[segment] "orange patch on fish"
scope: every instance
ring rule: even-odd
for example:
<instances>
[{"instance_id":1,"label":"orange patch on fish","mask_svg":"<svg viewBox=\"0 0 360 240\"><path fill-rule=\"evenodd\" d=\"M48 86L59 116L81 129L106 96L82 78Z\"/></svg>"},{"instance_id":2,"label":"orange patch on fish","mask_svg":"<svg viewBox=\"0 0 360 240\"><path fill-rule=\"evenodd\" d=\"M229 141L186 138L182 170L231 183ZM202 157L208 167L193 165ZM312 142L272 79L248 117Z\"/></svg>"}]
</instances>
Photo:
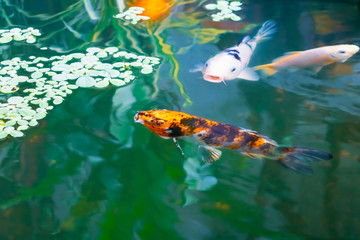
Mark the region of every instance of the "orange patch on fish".
<instances>
[{"instance_id":1,"label":"orange patch on fish","mask_svg":"<svg viewBox=\"0 0 360 240\"><path fill-rule=\"evenodd\" d=\"M155 20L160 17L165 13L169 13L172 6L173 6L174 2L173 0L139 0L137 1L133 1L133 3L131 3L131 6L141 7L145 9L143 13L141 15L150 17L151 20Z\"/></svg>"}]
</instances>

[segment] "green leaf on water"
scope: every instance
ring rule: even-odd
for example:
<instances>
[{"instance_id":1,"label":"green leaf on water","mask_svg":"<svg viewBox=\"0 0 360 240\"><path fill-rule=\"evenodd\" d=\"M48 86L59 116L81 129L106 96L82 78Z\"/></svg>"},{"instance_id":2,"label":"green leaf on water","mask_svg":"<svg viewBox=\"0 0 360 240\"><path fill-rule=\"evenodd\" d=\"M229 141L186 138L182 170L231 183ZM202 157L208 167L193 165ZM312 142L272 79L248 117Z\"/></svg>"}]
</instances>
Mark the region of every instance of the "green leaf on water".
<instances>
[{"instance_id":1,"label":"green leaf on water","mask_svg":"<svg viewBox=\"0 0 360 240\"><path fill-rule=\"evenodd\" d=\"M31 109L18 109L19 114L20 114L25 117L28 116L34 116L36 113L37 112Z\"/></svg>"},{"instance_id":2,"label":"green leaf on water","mask_svg":"<svg viewBox=\"0 0 360 240\"><path fill-rule=\"evenodd\" d=\"M126 84L123 80L117 79L112 79L111 78L110 83L116 86L122 86Z\"/></svg>"},{"instance_id":3,"label":"green leaf on water","mask_svg":"<svg viewBox=\"0 0 360 240\"><path fill-rule=\"evenodd\" d=\"M23 100L23 97L13 96L15 97L11 97L7 100L9 104L18 104L22 102L23 102L24 98Z\"/></svg>"},{"instance_id":4,"label":"green leaf on water","mask_svg":"<svg viewBox=\"0 0 360 240\"><path fill-rule=\"evenodd\" d=\"M0 37L0 43L7 43L12 41L13 40L12 37Z\"/></svg>"},{"instance_id":5,"label":"green leaf on water","mask_svg":"<svg viewBox=\"0 0 360 240\"><path fill-rule=\"evenodd\" d=\"M58 105L62 103L64 99L63 98L59 96L55 96L54 98L53 96L53 104Z\"/></svg>"},{"instance_id":6,"label":"green leaf on water","mask_svg":"<svg viewBox=\"0 0 360 240\"><path fill-rule=\"evenodd\" d=\"M76 82L76 85L80 87L86 88L94 86L95 84L96 83L94 78L90 76L82 76L78 78Z\"/></svg>"},{"instance_id":7,"label":"green leaf on water","mask_svg":"<svg viewBox=\"0 0 360 240\"><path fill-rule=\"evenodd\" d=\"M35 114L34 118L38 120L42 119L46 117L46 113L44 112L37 112L39 113Z\"/></svg>"},{"instance_id":8,"label":"green leaf on water","mask_svg":"<svg viewBox=\"0 0 360 240\"><path fill-rule=\"evenodd\" d=\"M104 79L104 80L96 82L95 87L99 88L103 88L108 86L109 84L109 80L108 79Z\"/></svg>"},{"instance_id":9,"label":"green leaf on water","mask_svg":"<svg viewBox=\"0 0 360 240\"><path fill-rule=\"evenodd\" d=\"M20 137L24 136L24 133L20 131L14 130L10 132L10 135L13 137Z\"/></svg>"}]
</instances>

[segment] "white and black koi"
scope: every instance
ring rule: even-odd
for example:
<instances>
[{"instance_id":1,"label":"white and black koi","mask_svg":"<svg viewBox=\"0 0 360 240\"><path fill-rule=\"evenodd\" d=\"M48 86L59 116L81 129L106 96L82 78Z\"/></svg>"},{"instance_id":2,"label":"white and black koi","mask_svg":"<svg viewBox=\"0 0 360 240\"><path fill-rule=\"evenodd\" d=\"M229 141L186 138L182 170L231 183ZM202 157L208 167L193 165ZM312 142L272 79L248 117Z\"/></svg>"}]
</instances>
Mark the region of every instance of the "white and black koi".
<instances>
[{"instance_id":1,"label":"white and black koi","mask_svg":"<svg viewBox=\"0 0 360 240\"><path fill-rule=\"evenodd\" d=\"M207 81L217 83L233 80L237 78L253 81L259 80L259 75L250 68L248 68L248 65L254 50L255 50L257 44L272 37L272 36L277 30L276 25L274 21L266 21L259 30L254 38L250 38L250 36L246 36L241 43L233 47L227 49L219 53L213 57L208 60L204 65L190 71L201 71L203 75L203 79Z\"/></svg>"}]
</instances>

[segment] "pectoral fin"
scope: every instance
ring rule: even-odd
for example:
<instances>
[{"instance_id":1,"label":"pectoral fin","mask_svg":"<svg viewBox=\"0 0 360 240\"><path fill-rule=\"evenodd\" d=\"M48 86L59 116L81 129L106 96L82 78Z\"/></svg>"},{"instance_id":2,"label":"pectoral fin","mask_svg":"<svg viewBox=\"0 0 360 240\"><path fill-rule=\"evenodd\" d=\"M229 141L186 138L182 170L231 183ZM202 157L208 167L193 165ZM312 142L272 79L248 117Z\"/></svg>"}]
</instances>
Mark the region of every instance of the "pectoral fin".
<instances>
[{"instance_id":1,"label":"pectoral fin","mask_svg":"<svg viewBox=\"0 0 360 240\"><path fill-rule=\"evenodd\" d=\"M319 72L322 68L324 66L317 66L309 69L315 74Z\"/></svg>"},{"instance_id":2,"label":"pectoral fin","mask_svg":"<svg viewBox=\"0 0 360 240\"><path fill-rule=\"evenodd\" d=\"M238 78L251 81L257 81L259 80L259 76L255 71L250 68L246 68L236 77Z\"/></svg>"},{"instance_id":3,"label":"pectoral fin","mask_svg":"<svg viewBox=\"0 0 360 240\"><path fill-rule=\"evenodd\" d=\"M250 41L251 39L252 38L248 35L244 37L239 45L242 43L246 43Z\"/></svg>"},{"instance_id":4,"label":"pectoral fin","mask_svg":"<svg viewBox=\"0 0 360 240\"><path fill-rule=\"evenodd\" d=\"M346 62L350 57L345 59L339 62L343 63Z\"/></svg>"},{"instance_id":5,"label":"pectoral fin","mask_svg":"<svg viewBox=\"0 0 360 240\"><path fill-rule=\"evenodd\" d=\"M173 140L174 142L181 152L182 155L184 156L185 155L182 149L177 141L177 138L173 138Z\"/></svg>"},{"instance_id":6,"label":"pectoral fin","mask_svg":"<svg viewBox=\"0 0 360 240\"><path fill-rule=\"evenodd\" d=\"M204 162L207 163L212 163L216 161L221 157L222 153L221 151L215 148L206 146L201 146L200 145L199 150Z\"/></svg>"},{"instance_id":7,"label":"pectoral fin","mask_svg":"<svg viewBox=\"0 0 360 240\"><path fill-rule=\"evenodd\" d=\"M197 64L197 65L190 69L189 72L198 72L202 71L202 70L204 66L203 64Z\"/></svg>"}]
</instances>

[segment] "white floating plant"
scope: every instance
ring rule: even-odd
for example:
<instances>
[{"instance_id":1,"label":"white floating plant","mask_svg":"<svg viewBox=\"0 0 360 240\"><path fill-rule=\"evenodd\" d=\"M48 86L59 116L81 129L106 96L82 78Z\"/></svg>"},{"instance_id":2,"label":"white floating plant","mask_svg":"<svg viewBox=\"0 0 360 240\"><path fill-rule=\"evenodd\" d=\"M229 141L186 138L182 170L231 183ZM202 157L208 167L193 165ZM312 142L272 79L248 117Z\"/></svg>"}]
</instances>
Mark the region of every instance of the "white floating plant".
<instances>
[{"instance_id":1,"label":"white floating plant","mask_svg":"<svg viewBox=\"0 0 360 240\"><path fill-rule=\"evenodd\" d=\"M54 106L62 103L67 95L71 94L74 89L94 87L97 88L104 88L110 85L119 86L123 86L135 79L135 74L149 74L154 71L154 66L160 63L160 59L155 57L141 56L124 51L120 51L115 47L99 48L91 47L86 50L87 54L81 53L76 53L60 56L54 56L50 58L30 56L28 60L23 60L17 57L9 60L0 61L0 97L10 95L5 102L0 102L0 139L4 139L8 136L17 137L23 137L23 131L38 124L38 121L46 116L49 110L52 110ZM19 91L21 96L14 96L14 91Z\"/></svg>"},{"instance_id":2,"label":"white floating plant","mask_svg":"<svg viewBox=\"0 0 360 240\"><path fill-rule=\"evenodd\" d=\"M151 17L141 15L145 9L141 7L130 7L127 11L120 13L114 16L114 18L124 19L124 20L128 21L133 24L137 24L140 20L149 20L150 18Z\"/></svg>"},{"instance_id":3,"label":"white floating plant","mask_svg":"<svg viewBox=\"0 0 360 240\"><path fill-rule=\"evenodd\" d=\"M8 43L14 40L15 41L24 41L27 43L31 43L29 44L35 43L37 37L41 35L40 31L31 27L30 27L26 29L14 28L9 30L1 29L0 32L0 43L5 44L3 43Z\"/></svg>"},{"instance_id":4,"label":"white floating plant","mask_svg":"<svg viewBox=\"0 0 360 240\"><path fill-rule=\"evenodd\" d=\"M238 1L229 2L227 1L217 1L217 3L215 4L208 4L204 7L208 10L219 10L219 12L211 15L213 21L220 21L230 19L228 20L236 21L240 21L242 18L234 13L232 12L234 11L238 11L242 9L241 7L242 3Z\"/></svg>"}]
</instances>

